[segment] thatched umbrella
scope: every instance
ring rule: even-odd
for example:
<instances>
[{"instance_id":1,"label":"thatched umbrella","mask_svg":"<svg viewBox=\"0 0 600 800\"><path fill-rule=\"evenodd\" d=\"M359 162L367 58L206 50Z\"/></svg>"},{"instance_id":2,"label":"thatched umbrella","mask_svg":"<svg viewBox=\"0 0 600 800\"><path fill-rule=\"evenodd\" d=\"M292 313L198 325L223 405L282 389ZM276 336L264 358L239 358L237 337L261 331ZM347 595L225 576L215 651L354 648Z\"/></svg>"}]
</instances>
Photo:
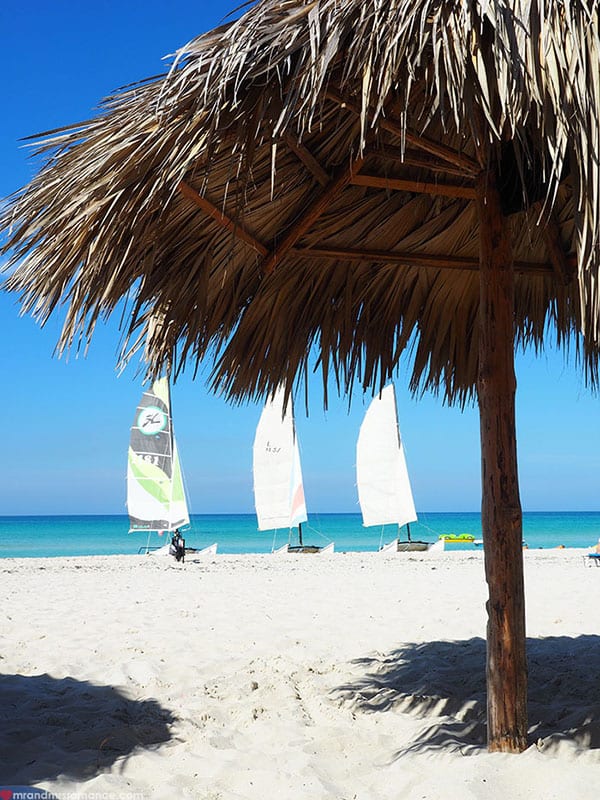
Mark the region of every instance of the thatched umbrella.
<instances>
[{"instance_id":1,"label":"thatched umbrella","mask_svg":"<svg viewBox=\"0 0 600 800\"><path fill-rule=\"evenodd\" d=\"M551 328L560 345L574 335L593 383L597 371L600 90L600 25L596 2L520 0L263 0L234 22L192 41L180 51L168 76L114 94L96 119L49 135L39 143L49 160L33 181L12 199L1 226L11 231L6 248L20 265L7 284L42 323L61 301L69 307L60 346L89 338L98 317L110 314L124 296L131 303L123 322L132 352L142 346L152 373L216 356L213 384L237 399L263 395L305 373L312 352L322 369L325 387L332 372L343 391L357 383L376 392L393 374L406 347L414 348L412 389L441 390L449 403L478 399L481 417L483 488L482 519L488 587L488 737L490 749L519 751L527 744L524 597L514 415L514 343L540 344Z\"/></svg>"}]
</instances>

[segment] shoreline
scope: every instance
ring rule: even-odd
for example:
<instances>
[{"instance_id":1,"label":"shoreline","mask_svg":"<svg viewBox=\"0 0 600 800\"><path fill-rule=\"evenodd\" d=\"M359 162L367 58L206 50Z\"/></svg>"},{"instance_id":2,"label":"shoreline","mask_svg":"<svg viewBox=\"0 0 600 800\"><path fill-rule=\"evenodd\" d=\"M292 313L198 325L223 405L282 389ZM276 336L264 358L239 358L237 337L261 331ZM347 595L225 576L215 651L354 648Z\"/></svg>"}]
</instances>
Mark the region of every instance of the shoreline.
<instances>
[{"instance_id":1,"label":"shoreline","mask_svg":"<svg viewBox=\"0 0 600 800\"><path fill-rule=\"evenodd\" d=\"M529 665L530 748L521 756L491 755L485 750L485 602L487 598L482 550L432 554L337 553L330 556L219 555L187 560L183 566L167 558L100 556L9 559L0 564L6 621L2 631L0 697L5 714L0 744L5 755L0 782L38 786L55 793L134 792L146 799L171 796L204 800L264 800L265 796L296 800L391 800L400 796L412 800L487 799L566 796L589 800L597 794L594 778L600 777L600 636L596 633L600 575L582 562L583 549L549 549L524 551Z\"/></svg>"},{"instance_id":2,"label":"shoreline","mask_svg":"<svg viewBox=\"0 0 600 800\"><path fill-rule=\"evenodd\" d=\"M480 556L483 560L484 548L481 544L468 549L464 547L454 548L450 545L446 549L433 551L415 551L383 553L376 549L370 550L336 549L331 553L322 554L316 553L300 553L278 554L274 552L245 552L233 553L219 552L212 554L200 555L188 552L183 567L188 563L208 563L212 560L245 558L269 559L273 558L291 561L295 559L327 559L342 556L353 556L376 557L383 559L423 560ZM62 561L81 561L87 559L141 559L152 558L152 554L138 553L109 553L65 555L22 556L3 555L0 549L0 569L4 562ZM523 547L524 560L536 554L565 553L581 556L594 552L595 545L587 547L555 546ZM175 561L170 557L156 557L168 561Z\"/></svg>"}]
</instances>

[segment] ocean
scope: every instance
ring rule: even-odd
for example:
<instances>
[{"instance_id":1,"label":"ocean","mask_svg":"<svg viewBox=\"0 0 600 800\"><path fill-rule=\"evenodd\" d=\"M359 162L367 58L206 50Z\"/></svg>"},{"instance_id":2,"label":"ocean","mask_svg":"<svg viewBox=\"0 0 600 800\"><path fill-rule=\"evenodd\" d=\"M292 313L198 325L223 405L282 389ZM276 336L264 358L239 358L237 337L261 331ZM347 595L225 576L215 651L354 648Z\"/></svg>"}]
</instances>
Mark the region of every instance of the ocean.
<instances>
[{"instance_id":1,"label":"ocean","mask_svg":"<svg viewBox=\"0 0 600 800\"><path fill-rule=\"evenodd\" d=\"M128 518L124 515L106 516L20 516L0 517L0 557L48 557L121 554L136 554L147 544L148 534L141 532L128 534ZM218 542L218 552L227 554L266 553L288 542L288 531L258 532L255 514L222 515L196 515L192 517L191 529L185 533L187 546L200 548ZM525 512L523 519L523 539L529 548L555 548L560 546L590 549L600 538L600 512L563 512L559 513ZM363 528L359 513L333 514L312 514L303 528L305 544L325 545L333 540L336 551L377 551L381 544L395 539L396 526ZM419 522L411 524L412 539L434 542L440 535L468 533L481 538L480 513L424 513L419 513ZM152 532L149 545L159 546L168 540ZM453 549L475 549L475 545L449 545Z\"/></svg>"}]
</instances>

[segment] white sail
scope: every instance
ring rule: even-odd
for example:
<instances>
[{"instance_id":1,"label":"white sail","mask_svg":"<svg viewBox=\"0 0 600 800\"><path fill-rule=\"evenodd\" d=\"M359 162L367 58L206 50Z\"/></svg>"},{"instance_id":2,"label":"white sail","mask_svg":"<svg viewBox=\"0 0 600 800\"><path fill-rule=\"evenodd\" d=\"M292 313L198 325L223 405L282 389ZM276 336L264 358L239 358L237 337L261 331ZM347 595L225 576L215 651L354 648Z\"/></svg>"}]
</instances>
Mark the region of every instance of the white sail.
<instances>
[{"instance_id":1,"label":"white sail","mask_svg":"<svg viewBox=\"0 0 600 800\"><path fill-rule=\"evenodd\" d=\"M267 403L261 415L256 432L253 449L253 469L255 504L259 530L270 530L294 527L307 520L299 451L296 437L291 397L284 414L284 391L279 389L271 402Z\"/></svg>"},{"instance_id":2,"label":"white sail","mask_svg":"<svg viewBox=\"0 0 600 800\"><path fill-rule=\"evenodd\" d=\"M189 524L189 518L179 458L172 425L169 387L167 377L156 380L150 389L144 392L137 409L131 430L127 476L127 505L130 518L130 531L147 530L171 531Z\"/></svg>"},{"instance_id":3,"label":"white sail","mask_svg":"<svg viewBox=\"0 0 600 800\"><path fill-rule=\"evenodd\" d=\"M365 526L397 523L400 527L417 519L398 423L395 393L393 385L388 385L377 398L373 399L361 426L357 446L357 481L359 501Z\"/></svg>"}]
</instances>

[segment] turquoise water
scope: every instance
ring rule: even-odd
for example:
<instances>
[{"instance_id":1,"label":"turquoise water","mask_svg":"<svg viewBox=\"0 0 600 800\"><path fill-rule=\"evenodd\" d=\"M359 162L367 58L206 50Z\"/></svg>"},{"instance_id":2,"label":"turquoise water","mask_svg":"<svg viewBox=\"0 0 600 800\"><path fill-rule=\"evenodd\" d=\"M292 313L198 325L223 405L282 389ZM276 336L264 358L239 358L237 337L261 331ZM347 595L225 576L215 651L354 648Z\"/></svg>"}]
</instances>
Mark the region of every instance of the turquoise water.
<instances>
[{"instance_id":1,"label":"turquoise water","mask_svg":"<svg viewBox=\"0 0 600 800\"><path fill-rule=\"evenodd\" d=\"M127 516L36 516L0 517L0 557L30 557L135 554L145 545L148 537L145 533L129 534ZM192 529L185 534L188 547L203 547L217 541L219 553L266 553L288 541L288 531L260 533L257 529L255 516L251 514L235 515L197 515L192 518ZM600 512L531 513L524 513L523 537L529 548L578 547L592 547L600 538ZM396 538L396 526L364 529L359 514L313 514L304 528L304 543L324 545L334 540L336 551L376 551L381 544ZM469 533L481 539L480 515L476 513L438 513L420 513L418 523L411 524L412 539L434 542L440 534ZM165 538L153 533L150 544L156 546L166 543ZM474 545L450 545L454 549L474 549Z\"/></svg>"}]
</instances>

